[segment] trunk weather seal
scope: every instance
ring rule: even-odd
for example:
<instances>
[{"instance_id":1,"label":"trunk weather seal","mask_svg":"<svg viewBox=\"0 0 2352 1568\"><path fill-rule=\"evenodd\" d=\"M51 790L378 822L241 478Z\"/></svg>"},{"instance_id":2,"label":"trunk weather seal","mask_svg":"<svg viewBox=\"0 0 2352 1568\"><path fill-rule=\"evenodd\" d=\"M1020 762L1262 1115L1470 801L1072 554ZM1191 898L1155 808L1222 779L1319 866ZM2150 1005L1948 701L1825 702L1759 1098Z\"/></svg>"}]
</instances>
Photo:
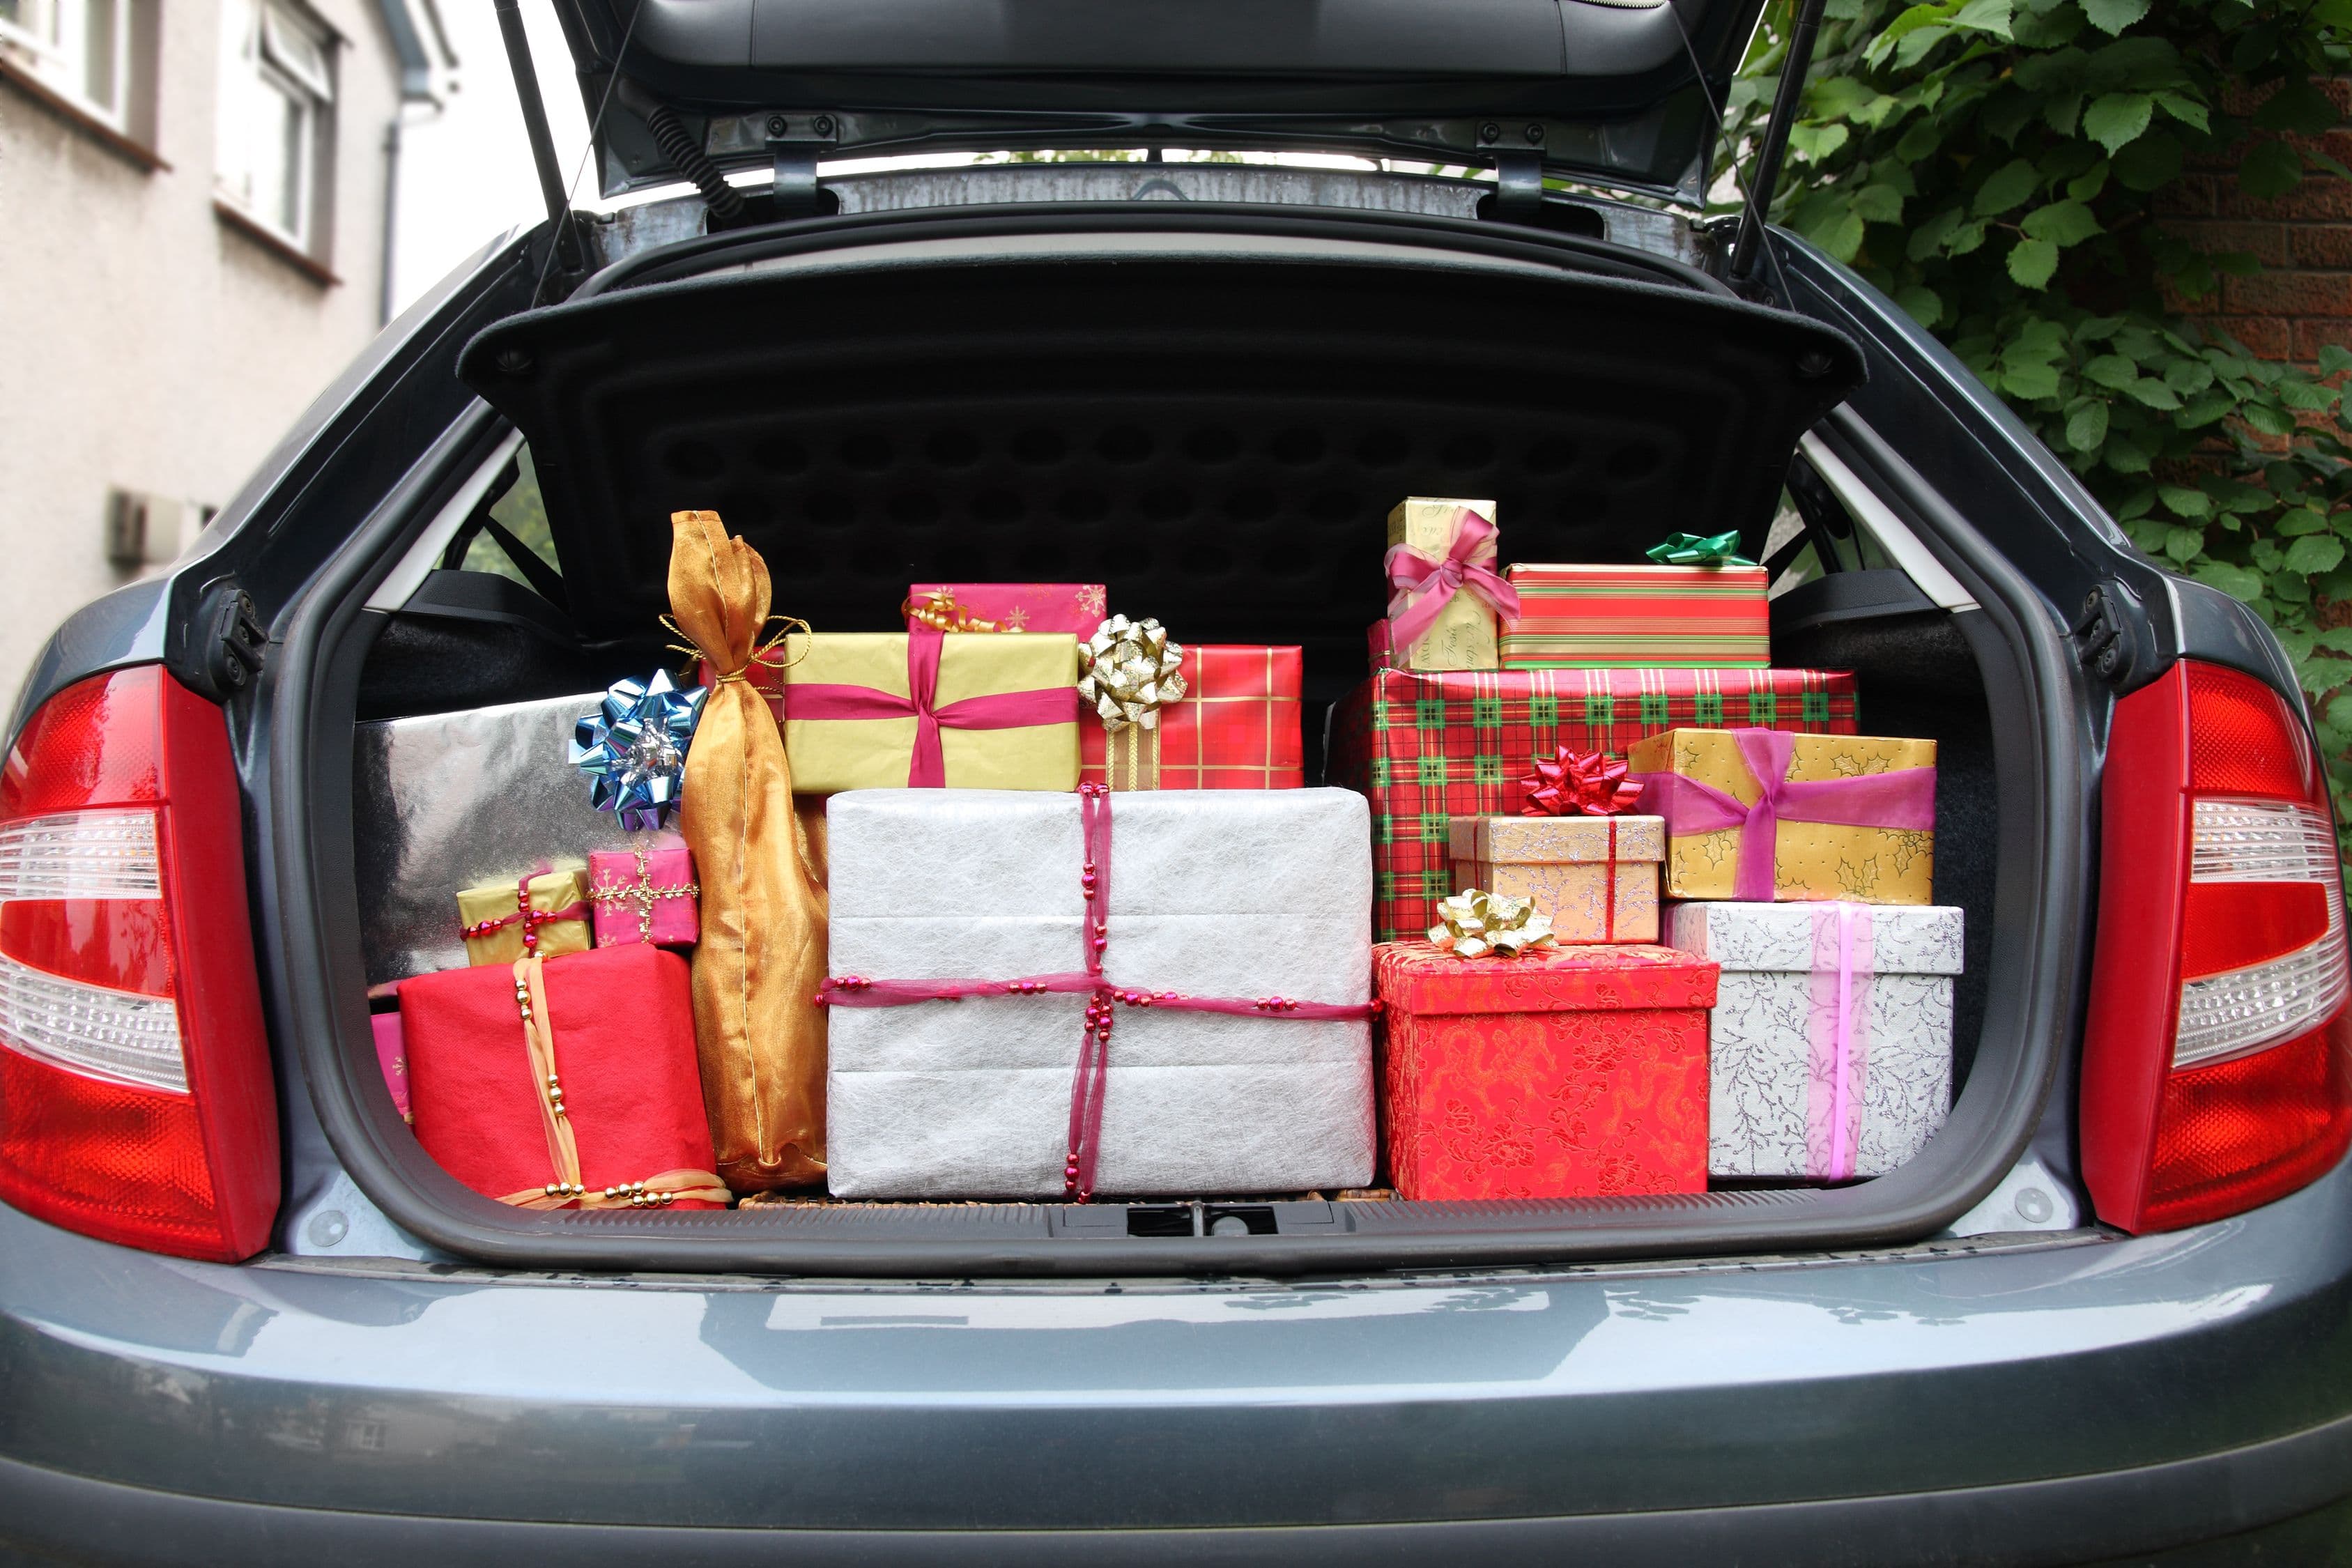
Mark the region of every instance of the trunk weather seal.
<instances>
[{"instance_id":1,"label":"trunk weather seal","mask_svg":"<svg viewBox=\"0 0 2352 1568\"><path fill-rule=\"evenodd\" d=\"M680 279L722 267L839 247L950 237L1067 233L1193 233L1207 229L1240 236L1267 235L1291 238L1372 239L1393 245L1424 240L1433 247L1559 266L1565 260L1639 282L1673 284L1727 299L1739 298L1728 286L1696 267L1639 247L1517 225L1400 213L1350 214L1337 210L1270 211L1265 204L1215 203L1167 204L1052 202L993 205L985 210L920 208L801 219L671 242L622 258L596 272L568 298L575 302L621 289Z\"/></svg>"},{"instance_id":2,"label":"trunk weather seal","mask_svg":"<svg viewBox=\"0 0 2352 1568\"><path fill-rule=\"evenodd\" d=\"M1986 669L1988 701L2022 696L2032 711L1994 727L2002 777L2003 888L2015 936L2007 963L2023 966L2008 991L1994 990L1974 1071L1943 1134L1903 1171L1849 1188L1534 1205L1339 1205L1341 1235L1080 1238L992 1218L993 1205L865 1238L843 1207L718 1214L534 1214L506 1208L460 1187L421 1153L383 1094L354 1089L374 1060L356 973L356 934L338 955L330 900L350 902L350 742L365 598L456 483L467 454L487 451L501 421L477 405L385 500L290 611L272 705L272 793L289 806L274 823L291 1029L328 1141L355 1183L396 1225L433 1246L472 1261L518 1269L910 1277L1188 1275L1283 1277L1881 1247L1928 1237L1976 1205L2004 1175L2031 1139L2061 1057L2074 996L2072 931L2082 920L2088 868L2068 786L2089 764L2062 629L2026 580L1859 419L1842 410L1822 427L1849 463L1878 479L1916 517L1923 541L1976 594L1979 661L2005 650L2014 668Z\"/></svg>"}]
</instances>

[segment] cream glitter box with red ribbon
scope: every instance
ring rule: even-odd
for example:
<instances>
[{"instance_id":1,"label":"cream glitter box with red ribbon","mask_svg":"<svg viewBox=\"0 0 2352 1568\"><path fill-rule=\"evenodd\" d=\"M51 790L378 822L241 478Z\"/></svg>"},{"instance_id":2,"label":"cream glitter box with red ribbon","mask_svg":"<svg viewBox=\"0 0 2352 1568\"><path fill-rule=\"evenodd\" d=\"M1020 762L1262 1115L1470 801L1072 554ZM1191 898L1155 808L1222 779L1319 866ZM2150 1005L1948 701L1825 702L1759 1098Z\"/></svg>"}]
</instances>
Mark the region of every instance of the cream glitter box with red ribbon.
<instances>
[{"instance_id":1,"label":"cream glitter box with red ribbon","mask_svg":"<svg viewBox=\"0 0 2352 1568\"><path fill-rule=\"evenodd\" d=\"M1669 918L1673 944L1720 964L1717 1001L1710 1015L1710 1174L1717 1177L1787 1177L1832 1181L1885 1174L1915 1157L1944 1122L1951 1101L1953 1071L1953 977L1962 972L1963 910L1945 906L1875 906L1853 902L1765 903L1709 901L1677 904Z\"/></svg>"},{"instance_id":2,"label":"cream glitter box with red ribbon","mask_svg":"<svg viewBox=\"0 0 2352 1568\"><path fill-rule=\"evenodd\" d=\"M840 1197L1018 1198L1277 1192L1366 1185L1374 1174L1374 1120L1369 1022L1371 879L1369 812L1360 795L1337 788L1110 793L1090 784L1078 795L988 791L858 791L830 800L829 1188ZM1100 946L1087 933L1101 909Z\"/></svg>"}]
</instances>

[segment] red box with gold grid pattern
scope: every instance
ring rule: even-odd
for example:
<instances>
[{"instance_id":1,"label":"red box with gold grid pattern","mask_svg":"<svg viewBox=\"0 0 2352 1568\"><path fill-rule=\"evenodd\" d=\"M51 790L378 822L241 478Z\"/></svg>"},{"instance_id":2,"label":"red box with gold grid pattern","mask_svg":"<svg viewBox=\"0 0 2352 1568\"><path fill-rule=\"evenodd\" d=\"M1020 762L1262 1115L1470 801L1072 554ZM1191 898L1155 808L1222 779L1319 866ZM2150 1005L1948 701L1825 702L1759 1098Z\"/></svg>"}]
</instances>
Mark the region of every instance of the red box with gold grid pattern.
<instances>
[{"instance_id":1,"label":"red box with gold grid pattern","mask_svg":"<svg viewBox=\"0 0 2352 1568\"><path fill-rule=\"evenodd\" d=\"M1376 898L1375 941L1423 936L1434 921L1434 902L1452 893L1449 817L1516 815L1521 805L1519 782L1559 746L1624 756L1635 742L1671 728L1762 727L1802 733L1858 734L1854 682L1852 673L1798 669L1615 669L1418 672L1381 668L1341 701L1334 714L1327 780L1365 793L1371 804Z\"/></svg>"},{"instance_id":2,"label":"red box with gold grid pattern","mask_svg":"<svg viewBox=\"0 0 2352 1568\"><path fill-rule=\"evenodd\" d=\"M1107 783L1115 788L1214 789L1297 788L1304 784L1301 708L1302 649L1297 647L1185 644L1181 668L1188 695L1161 711L1157 734L1131 726L1110 737L1096 719L1081 716L1082 782Z\"/></svg>"}]
</instances>

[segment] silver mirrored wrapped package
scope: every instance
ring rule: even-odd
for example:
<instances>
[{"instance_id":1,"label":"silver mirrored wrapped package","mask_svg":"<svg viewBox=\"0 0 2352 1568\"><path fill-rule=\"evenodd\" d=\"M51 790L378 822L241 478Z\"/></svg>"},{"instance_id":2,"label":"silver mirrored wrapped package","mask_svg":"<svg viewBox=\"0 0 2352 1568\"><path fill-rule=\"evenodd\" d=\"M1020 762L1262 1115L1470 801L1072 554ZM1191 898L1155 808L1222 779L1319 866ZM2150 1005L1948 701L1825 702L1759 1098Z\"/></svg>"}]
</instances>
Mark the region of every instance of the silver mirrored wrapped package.
<instances>
[{"instance_id":1,"label":"silver mirrored wrapped package","mask_svg":"<svg viewBox=\"0 0 2352 1568\"><path fill-rule=\"evenodd\" d=\"M567 745L578 719L596 710L604 693L592 690L577 695L356 725L354 760L354 821L356 879L368 983L376 985L467 963L454 898L457 889L540 868L583 865L592 850L626 847L634 838L611 814L591 806L589 782L567 762Z\"/></svg>"}]
</instances>

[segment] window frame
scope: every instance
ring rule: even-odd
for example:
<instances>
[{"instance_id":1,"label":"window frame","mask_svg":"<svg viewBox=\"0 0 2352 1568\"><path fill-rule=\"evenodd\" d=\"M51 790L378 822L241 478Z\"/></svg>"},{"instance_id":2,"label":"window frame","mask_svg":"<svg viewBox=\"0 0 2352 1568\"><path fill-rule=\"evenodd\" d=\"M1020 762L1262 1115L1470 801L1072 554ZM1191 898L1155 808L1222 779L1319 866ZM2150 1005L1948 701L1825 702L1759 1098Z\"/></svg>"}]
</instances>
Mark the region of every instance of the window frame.
<instances>
[{"instance_id":1,"label":"window frame","mask_svg":"<svg viewBox=\"0 0 2352 1568\"><path fill-rule=\"evenodd\" d=\"M16 0L21 11L29 11L35 19L30 23L0 17L0 55L78 111L120 135L131 136L134 20L132 0ZM109 15L109 101L93 98L89 91L92 71L89 16L99 10ZM43 20L56 40L44 36Z\"/></svg>"},{"instance_id":2,"label":"window frame","mask_svg":"<svg viewBox=\"0 0 2352 1568\"><path fill-rule=\"evenodd\" d=\"M223 37L220 106L216 116L215 197L236 219L302 258L322 264L328 248L340 35L315 14L287 0L237 0L224 9L224 29L237 28L235 37ZM255 155L256 138L265 121L282 129L284 115L294 121L282 188L255 189L262 161ZM290 206L293 222L283 222Z\"/></svg>"}]
</instances>

